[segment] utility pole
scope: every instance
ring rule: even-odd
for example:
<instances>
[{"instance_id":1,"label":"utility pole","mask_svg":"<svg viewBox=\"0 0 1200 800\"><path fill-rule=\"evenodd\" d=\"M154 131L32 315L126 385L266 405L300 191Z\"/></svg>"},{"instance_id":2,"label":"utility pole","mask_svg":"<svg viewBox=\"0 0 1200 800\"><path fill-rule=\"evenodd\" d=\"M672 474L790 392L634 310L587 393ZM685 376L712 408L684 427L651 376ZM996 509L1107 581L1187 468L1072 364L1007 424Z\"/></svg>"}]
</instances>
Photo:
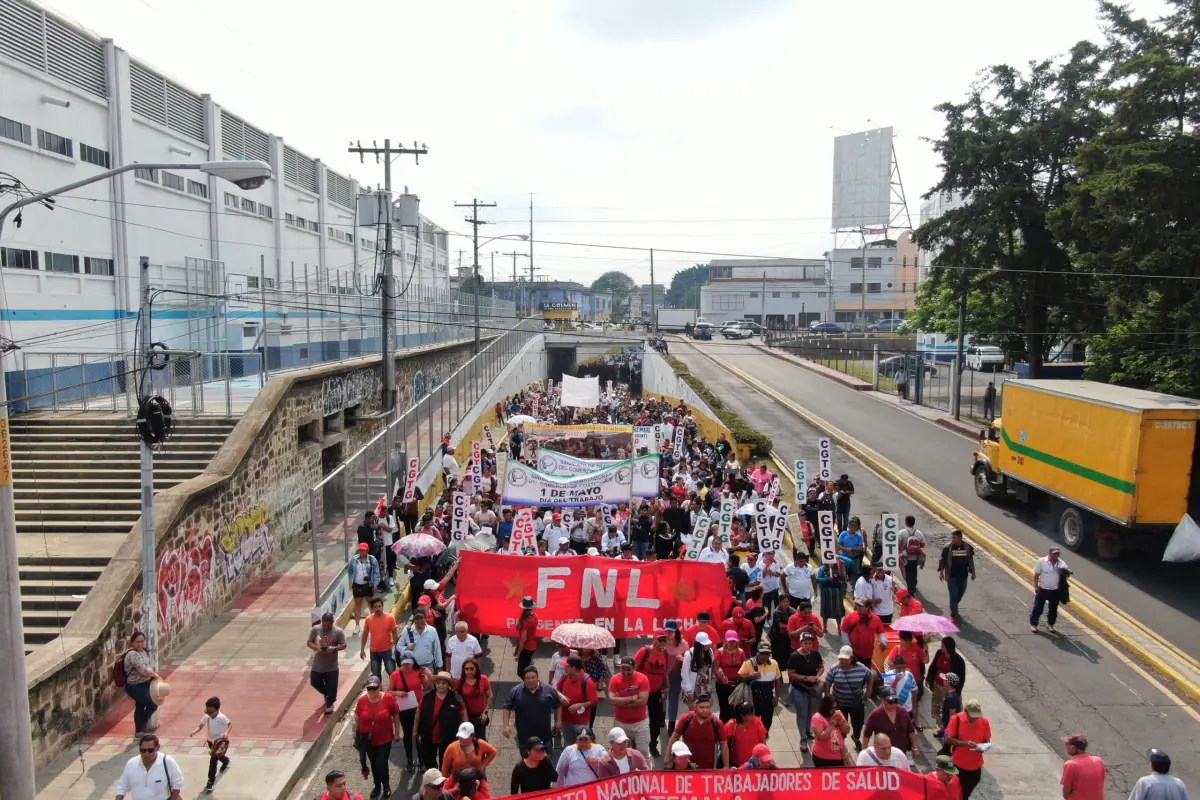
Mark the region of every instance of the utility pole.
<instances>
[{"instance_id":1,"label":"utility pole","mask_svg":"<svg viewBox=\"0 0 1200 800\"><path fill-rule=\"evenodd\" d=\"M964 362L965 321L967 308L969 272L963 270L961 274L961 280L958 315L956 354L953 366L952 378L954 389L952 400L952 413L955 419L960 419L961 405L961 378Z\"/></svg>"},{"instance_id":2,"label":"utility pole","mask_svg":"<svg viewBox=\"0 0 1200 800\"><path fill-rule=\"evenodd\" d=\"M473 228L473 255L472 274L474 278L474 290L473 294L474 306L474 345L473 352L477 355L480 351L479 284L479 225L491 223L479 219L478 213L480 208L493 208L497 206L496 202L488 203L482 203L475 197L470 204L459 204L455 203L455 207L464 207L472 209L472 216L464 218Z\"/></svg>"},{"instance_id":3,"label":"utility pole","mask_svg":"<svg viewBox=\"0 0 1200 800\"><path fill-rule=\"evenodd\" d=\"M862 239L862 259L861 261L862 275L860 287L861 293L861 300L860 321L863 327L864 333L866 328L865 300L867 289L867 265L865 229L860 228L860 235Z\"/></svg>"},{"instance_id":4,"label":"utility pole","mask_svg":"<svg viewBox=\"0 0 1200 800\"><path fill-rule=\"evenodd\" d=\"M513 270L513 291L514 313L519 315L519 299L517 271L517 257L528 257L527 254L514 251L510 253L500 253L504 255L512 256L513 262L512 268ZM530 290L532 297L532 284ZM531 283L532 281L532 271L531 273Z\"/></svg>"},{"instance_id":5,"label":"utility pole","mask_svg":"<svg viewBox=\"0 0 1200 800\"><path fill-rule=\"evenodd\" d=\"M533 244L534 244L533 229L533 195L531 192L530 197L529 232L529 255L530 286L529 295L530 311L529 316L533 318L534 312L534 297L533 293L534 273Z\"/></svg>"},{"instance_id":6,"label":"utility pole","mask_svg":"<svg viewBox=\"0 0 1200 800\"><path fill-rule=\"evenodd\" d=\"M158 599L153 487L153 451L144 438L140 443L140 492L143 606L142 630L146 640L146 651L153 666L158 669ZM153 395L152 374L150 359L152 310L150 298L151 292L148 257L143 256L139 258L140 284L139 336L135 346L135 370L138 392L138 415L141 416L143 404Z\"/></svg>"},{"instance_id":7,"label":"utility pole","mask_svg":"<svg viewBox=\"0 0 1200 800\"><path fill-rule=\"evenodd\" d=\"M650 308L651 312L650 319L650 328L647 330L657 330L657 325L655 303L655 286L654 263L654 251L652 247L649 251L650 265Z\"/></svg>"},{"instance_id":8,"label":"utility pole","mask_svg":"<svg viewBox=\"0 0 1200 800\"><path fill-rule=\"evenodd\" d=\"M418 165L420 155L427 154L427 147L414 143L412 148L406 148L401 145L392 147L389 139L385 139L383 147L364 147L359 143L348 148L348 152L360 154L360 162L364 160L366 154L373 154L379 164L381 155L384 168L384 188L388 210L384 233L384 279L381 294L382 338L381 351L384 375L383 410L386 415L392 413L396 405L396 382L394 352L395 337L394 333L395 323L394 302L396 295L393 284L393 220L391 168L394 156L413 154ZM390 465L391 448L388 452ZM392 484L389 476L389 491Z\"/></svg>"},{"instance_id":9,"label":"utility pole","mask_svg":"<svg viewBox=\"0 0 1200 800\"><path fill-rule=\"evenodd\" d=\"M766 340L767 320L765 309L766 309L766 282L767 274L765 270L762 275L761 294L761 320L764 341Z\"/></svg>"},{"instance_id":10,"label":"utility pole","mask_svg":"<svg viewBox=\"0 0 1200 800\"><path fill-rule=\"evenodd\" d=\"M495 253L494 250L491 254L491 281L490 279L491 287L491 297L493 301L493 309L496 295L495 284Z\"/></svg>"}]
</instances>

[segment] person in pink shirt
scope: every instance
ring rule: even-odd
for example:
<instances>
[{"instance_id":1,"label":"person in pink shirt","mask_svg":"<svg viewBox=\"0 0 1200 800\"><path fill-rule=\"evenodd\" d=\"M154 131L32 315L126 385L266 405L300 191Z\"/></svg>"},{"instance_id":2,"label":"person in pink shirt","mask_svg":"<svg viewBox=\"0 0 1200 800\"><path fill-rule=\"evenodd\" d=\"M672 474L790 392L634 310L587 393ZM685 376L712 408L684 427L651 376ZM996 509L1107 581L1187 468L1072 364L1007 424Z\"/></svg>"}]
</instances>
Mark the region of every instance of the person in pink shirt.
<instances>
[{"instance_id":1,"label":"person in pink shirt","mask_svg":"<svg viewBox=\"0 0 1200 800\"><path fill-rule=\"evenodd\" d=\"M772 479L772 473L766 468L765 464L760 464L750 473L749 477L753 484L756 492L760 495L764 494L765 489Z\"/></svg>"},{"instance_id":2,"label":"person in pink shirt","mask_svg":"<svg viewBox=\"0 0 1200 800\"><path fill-rule=\"evenodd\" d=\"M1087 753L1088 741L1084 735L1076 733L1063 739L1068 758L1064 764L1061 779L1062 795L1065 800L1104 800L1107 771L1105 763L1101 758Z\"/></svg>"}]
</instances>

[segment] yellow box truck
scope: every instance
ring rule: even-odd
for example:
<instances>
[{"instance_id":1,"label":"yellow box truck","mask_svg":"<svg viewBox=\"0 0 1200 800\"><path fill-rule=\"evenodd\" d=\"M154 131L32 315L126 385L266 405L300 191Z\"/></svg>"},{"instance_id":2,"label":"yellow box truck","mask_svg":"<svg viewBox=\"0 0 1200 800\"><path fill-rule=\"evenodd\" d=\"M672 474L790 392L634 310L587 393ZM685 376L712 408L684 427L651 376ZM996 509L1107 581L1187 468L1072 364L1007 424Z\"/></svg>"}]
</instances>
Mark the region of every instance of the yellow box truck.
<instances>
[{"instance_id":1,"label":"yellow box truck","mask_svg":"<svg viewBox=\"0 0 1200 800\"><path fill-rule=\"evenodd\" d=\"M1123 547L1147 543L1140 535L1168 534L1200 500L1200 469L1196 439L1200 401L1131 388L1080 380L1013 380L1003 386L1002 417L982 433L980 449L973 455L972 472L977 495L985 499L1012 494L1022 501L1047 500L1064 545L1075 552L1094 543L1101 557L1117 557Z\"/></svg>"}]
</instances>

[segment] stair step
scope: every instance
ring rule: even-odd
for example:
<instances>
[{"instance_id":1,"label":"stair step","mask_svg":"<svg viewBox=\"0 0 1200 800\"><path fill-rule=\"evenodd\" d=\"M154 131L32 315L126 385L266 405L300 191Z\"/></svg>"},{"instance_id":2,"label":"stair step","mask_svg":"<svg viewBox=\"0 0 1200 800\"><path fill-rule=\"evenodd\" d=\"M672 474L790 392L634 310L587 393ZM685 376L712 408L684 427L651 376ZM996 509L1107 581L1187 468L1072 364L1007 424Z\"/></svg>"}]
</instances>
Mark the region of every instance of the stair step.
<instances>
[{"instance_id":1,"label":"stair step","mask_svg":"<svg viewBox=\"0 0 1200 800\"><path fill-rule=\"evenodd\" d=\"M66 584L94 584L98 580L104 569L103 567L70 567L54 568L42 566L26 567L19 567L20 582L44 580L60 586ZM72 594L76 592L60 592L60 594Z\"/></svg>"},{"instance_id":2,"label":"stair step","mask_svg":"<svg viewBox=\"0 0 1200 800\"><path fill-rule=\"evenodd\" d=\"M17 533L43 533L48 536L55 535L76 535L80 533L127 533L136 521L136 517L122 522L114 521L110 522L93 520L47 520L43 522L37 519L29 520L17 520Z\"/></svg>"},{"instance_id":3,"label":"stair step","mask_svg":"<svg viewBox=\"0 0 1200 800\"><path fill-rule=\"evenodd\" d=\"M15 489L16 500L19 502L23 499L30 501L45 502L53 502L63 497L61 489L52 487L47 488L44 481L38 481L35 488L28 487ZM106 497L117 497L128 496L140 501L140 484L136 481L129 481L127 486L104 488L102 493ZM62 484L73 486L75 482L64 480ZM78 503L80 500L64 500L60 502ZM95 495L91 493L87 502L92 502Z\"/></svg>"},{"instance_id":4,"label":"stair step","mask_svg":"<svg viewBox=\"0 0 1200 800\"><path fill-rule=\"evenodd\" d=\"M39 625L40 626L23 625L24 642L27 646L31 644L44 644L58 637L61 633L62 628L57 626Z\"/></svg>"},{"instance_id":5,"label":"stair step","mask_svg":"<svg viewBox=\"0 0 1200 800\"><path fill-rule=\"evenodd\" d=\"M35 510L40 509L58 511L76 511L80 505L86 505L90 508L104 507L109 508L123 509L129 507L136 509L140 504L140 497L123 498L107 497L92 497L85 501L78 497L64 498L59 499L45 498L40 499L30 498L23 501L27 505L36 504L36 508L26 510ZM17 511L22 510L20 506L22 499L18 496L17 503Z\"/></svg>"},{"instance_id":6,"label":"stair step","mask_svg":"<svg viewBox=\"0 0 1200 800\"><path fill-rule=\"evenodd\" d=\"M59 630L66 625L70 618L72 610L43 609L34 611L22 611L22 624L24 629L34 628L39 629L43 628L48 629L53 628Z\"/></svg>"},{"instance_id":7,"label":"stair step","mask_svg":"<svg viewBox=\"0 0 1200 800\"><path fill-rule=\"evenodd\" d=\"M55 567L59 566L76 567L98 567L102 569L107 566L111 559L105 556L56 556L35 555L18 557L18 563L19 567L32 566Z\"/></svg>"},{"instance_id":8,"label":"stair step","mask_svg":"<svg viewBox=\"0 0 1200 800\"><path fill-rule=\"evenodd\" d=\"M21 604L23 615L27 612L52 612L57 611L66 614L67 619L76 610L82 602L82 596L78 597L70 595L32 595L22 597Z\"/></svg>"},{"instance_id":9,"label":"stair step","mask_svg":"<svg viewBox=\"0 0 1200 800\"><path fill-rule=\"evenodd\" d=\"M29 595L53 596L78 594L85 595L94 587L94 581L85 581L60 579L56 577L53 581L48 578L28 579L20 579L19 584L20 591L22 596Z\"/></svg>"}]
</instances>

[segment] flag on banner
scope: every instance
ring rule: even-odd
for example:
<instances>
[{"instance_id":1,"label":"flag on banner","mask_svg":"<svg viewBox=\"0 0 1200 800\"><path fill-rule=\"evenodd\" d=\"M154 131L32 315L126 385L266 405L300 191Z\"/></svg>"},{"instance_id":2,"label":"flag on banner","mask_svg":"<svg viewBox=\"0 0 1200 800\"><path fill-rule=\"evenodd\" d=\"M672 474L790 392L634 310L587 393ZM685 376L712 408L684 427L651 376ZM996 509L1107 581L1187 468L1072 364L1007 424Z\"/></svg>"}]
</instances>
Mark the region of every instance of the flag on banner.
<instances>
[{"instance_id":1,"label":"flag on banner","mask_svg":"<svg viewBox=\"0 0 1200 800\"><path fill-rule=\"evenodd\" d=\"M819 438L819 476L822 481L832 480L831 443L830 439L825 437Z\"/></svg>"},{"instance_id":2,"label":"flag on banner","mask_svg":"<svg viewBox=\"0 0 1200 800\"><path fill-rule=\"evenodd\" d=\"M882 564L884 570L898 570L900 566L900 519L898 515L893 513L883 513L881 522L882 532Z\"/></svg>"},{"instance_id":3,"label":"flag on banner","mask_svg":"<svg viewBox=\"0 0 1200 800\"><path fill-rule=\"evenodd\" d=\"M531 553L536 553L536 539L531 508L523 508L518 510L514 520L511 538L509 545L509 551L513 553L519 553L527 551Z\"/></svg>"},{"instance_id":4,"label":"flag on banner","mask_svg":"<svg viewBox=\"0 0 1200 800\"><path fill-rule=\"evenodd\" d=\"M690 535L684 543L686 546L684 557L689 560L698 560L701 550L705 543L711 523L707 514L701 512L697 518L696 522Z\"/></svg>"},{"instance_id":5,"label":"flag on banner","mask_svg":"<svg viewBox=\"0 0 1200 800\"><path fill-rule=\"evenodd\" d=\"M836 548L836 536L834 528L834 512L830 510L819 510L818 515L818 538L821 563L826 564L835 563L838 559Z\"/></svg>"},{"instance_id":6,"label":"flag on banner","mask_svg":"<svg viewBox=\"0 0 1200 800\"><path fill-rule=\"evenodd\" d=\"M794 463L794 472L795 494L794 502L797 506L801 506L806 502L807 496L807 462L804 460L796 460Z\"/></svg>"},{"instance_id":7,"label":"flag on banner","mask_svg":"<svg viewBox=\"0 0 1200 800\"><path fill-rule=\"evenodd\" d=\"M720 514L719 521L718 536L725 546L728 547L731 537L732 524L736 508L736 502L728 492L723 492L720 504Z\"/></svg>"},{"instance_id":8,"label":"flag on banner","mask_svg":"<svg viewBox=\"0 0 1200 800\"><path fill-rule=\"evenodd\" d=\"M462 541L466 539L468 531L468 524L467 515L468 501L466 493L461 491L452 493L451 535L455 541Z\"/></svg>"},{"instance_id":9,"label":"flag on banner","mask_svg":"<svg viewBox=\"0 0 1200 800\"><path fill-rule=\"evenodd\" d=\"M495 449L495 445L490 424L483 424L483 430L484 436L488 444L489 449Z\"/></svg>"},{"instance_id":10,"label":"flag on banner","mask_svg":"<svg viewBox=\"0 0 1200 800\"><path fill-rule=\"evenodd\" d=\"M407 504L415 501L415 494L416 484L419 473L419 457L415 456L409 456L405 476L405 485L403 498L403 502Z\"/></svg>"}]
</instances>

